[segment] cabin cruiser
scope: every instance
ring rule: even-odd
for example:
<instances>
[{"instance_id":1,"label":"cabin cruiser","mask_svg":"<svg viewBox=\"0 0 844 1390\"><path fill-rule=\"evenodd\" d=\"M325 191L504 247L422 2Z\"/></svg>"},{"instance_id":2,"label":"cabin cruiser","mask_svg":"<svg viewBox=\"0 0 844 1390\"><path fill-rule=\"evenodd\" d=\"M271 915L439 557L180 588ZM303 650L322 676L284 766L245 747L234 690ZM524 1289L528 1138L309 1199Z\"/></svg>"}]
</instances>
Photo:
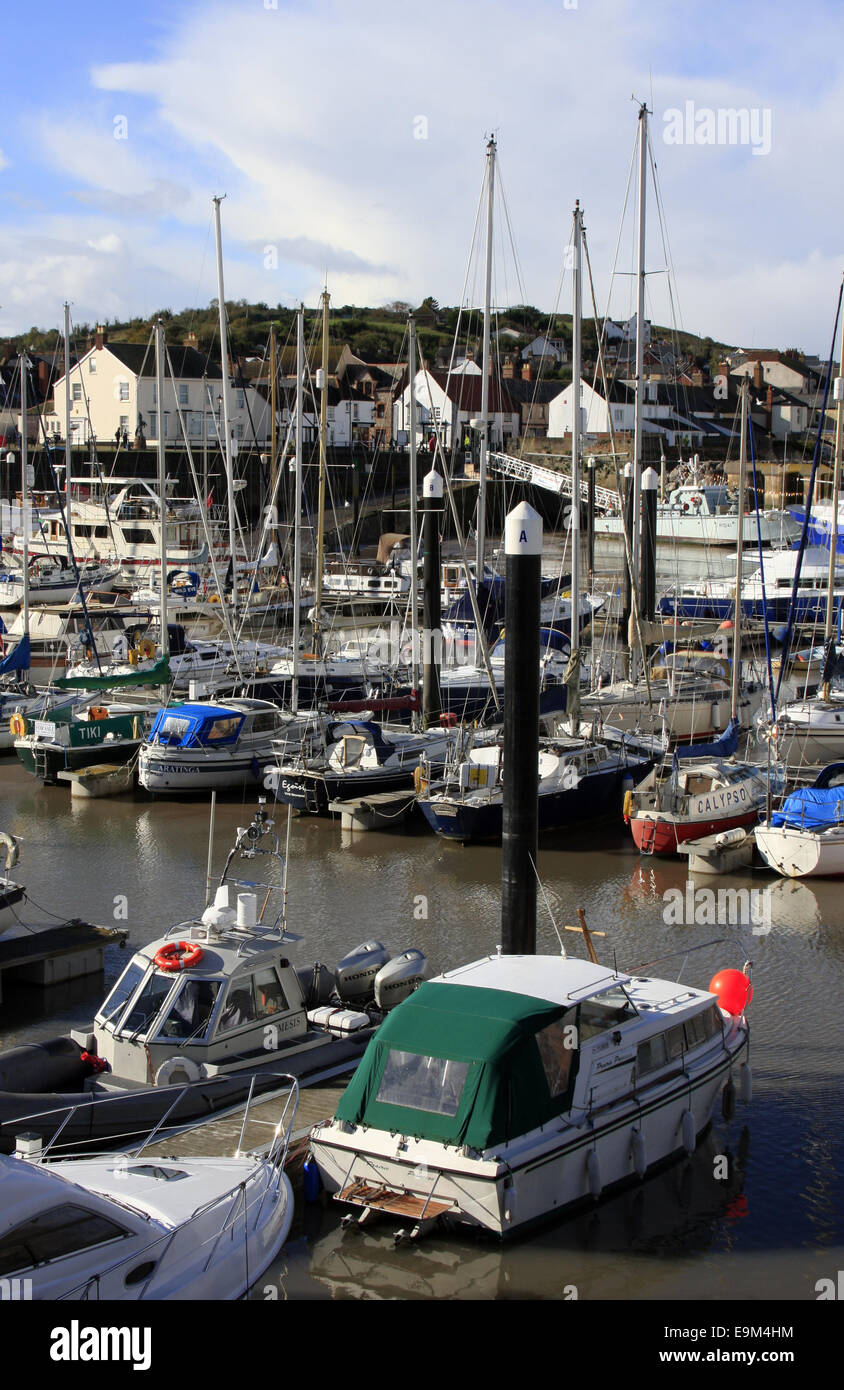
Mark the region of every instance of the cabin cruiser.
<instances>
[{"instance_id":1,"label":"cabin cruiser","mask_svg":"<svg viewBox=\"0 0 844 1390\"><path fill-rule=\"evenodd\" d=\"M756 544L760 533L763 544L788 545L799 536L799 528L789 512L773 510L747 511L740 518L737 496L723 484L708 484L687 483L672 490L667 501L657 505L657 541L681 541L709 545ZM621 514L608 514L595 516L595 534L622 535L624 523Z\"/></svg>"},{"instance_id":2,"label":"cabin cruiser","mask_svg":"<svg viewBox=\"0 0 844 1390\"><path fill-rule=\"evenodd\" d=\"M538 827L541 832L621 812L624 787L645 773L652 761L652 754L638 750L633 743L623 742L616 751L603 743L584 738L559 736L540 740L538 763ZM499 737L493 745L471 747L466 756L449 770L449 777L438 783L432 778L419 797L418 806L431 828L441 836L466 842L501 839L503 819L503 744Z\"/></svg>"},{"instance_id":3,"label":"cabin cruiser","mask_svg":"<svg viewBox=\"0 0 844 1390\"><path fill-rule=\"evenodd\" d=\"M44 712L44 717L30 720L23 714L12 714L11 721L15 752L26 771L48 785L58 782L60 773L78 771L101 763L126 764L132 759L151 726L156 707L144 701L112 696L107 692L96 692L70 702L63 696L64 703L53 705Z\"/></svg>"},{"instance_id":4,"label":"cabin cruiser","mask_svg":"<svg viewBox=\"0 0 844 1390\"><path fill-rule=\"evenodd\" d=\"M264 782L277 798L301 811L319 815L328 814L331 803L374 794L412 788L423 760L427 777L441 771L463 735L455 728L434 729L424 732L413 732L405 728L382 725L366 719L319 721L296 748L290 740L275 766L267 769Z\"/></svg>"},{"instance_id":5,"label":"cabin cruiser","mask_svg":"<svg viewBox=\"0 0 844 1390\"><path fill-rule=\"evenodd\" d=\"M766 864L784 877L844 877L844 763L838 762L825 767L810 787L799 788L786 797L781 808L756 828L756 846Z\"/></svg>"},{"instance_id":6,"label":"cabin cruiser","mask_svg":"<svg viewBox=\"0 0 844 1390\"><path fill-rule=\"evenodd\" d=\"M682 1152L692 1153L721 1092L726 1113L735 1104L735 1077L741 1077L744 1098L749 1098L749 1027L744 1013L753 991L746 972L722 970L705 990L567 957L498 954L445 973L424 984L388 1017L336 1108L335 1115L312 1130L311 1148L325 1186L363 1222L380 1213L412 1219L414 1238L436 1222L469 1224L503 1238L621 1183L643 1177L650 1168Z\"/></svg>"},{"instance_id":7,"label":"cabin cruiser","mask_svg":"<svg viewBox=\"0 0 844 1390\"><path fill-rule=\"evenodd\" d=\"M133 1154L48 1160L40 1138L19 1135L14 1158L0 1155L0 1272L5 1288L26 1287L28 1297L39 1300L149 1300L196 1299L231 1300L240 1298L276 1257L290 1230L294 1205L292 1189L283 1169L299 1093L292 1077L292 1089L266 1156L238 1152L232 1157L154 1158L143 1154L145 1143Z\"/></svg>"},{"instance_id":8,"label":"cabin cruiser","mask_svg":"<svg viewBox=\"0 0 844 1390\"><path fill-rule=\"evenodd\" d=\"M378 941L365 941L341 960L333 971L319 963L295 968L289 950L296 940L284 922L284 890L280 883L229 878L234 859L264 857L276 871L283 864L273 824L261 803L249 826L239 828L212 905L196 920L181 922L136 951L97 1012L91 1029L0 1053L0 1149L8 1152L21 1128L49 1137L62 1117L61 1147L103 1147L121 1136L121 1145L150 1133L170 1113L173 1125L191 1126L243 1104L249 1095L279 1091L279 1072L295 1076L301 1086L354 1069L384 1015L421 983L426 958L414 948L395 956ZM280 898L283 908L273 916L267 904ZM256 888L264 908L259 915Z\"/></svg>"},{"instance_id":9,"label":"cabin cruiser","mask_svg":"<svg viewBox=\"0 0 844 1390\"><path fill-rule=\"evenodd\" d=\"M226 701L185 702L160 709L139 752L139 783L147 791L172 794L190 794L200 790L262 785L265 770L275 757L277 741L290 737L296 743L313 721L286 714L271 702L255 699L237 699Z\"/></svg>"},{"instance_id":10,"label":"cabin cruiser","mask_svg":"<svg viewBox=\"0 0 844 1390\"><path fill-rule=\"evenodd\" d=\"M78 599L80 588L86 596L96 593L108 593L113 589L118 573L116 569L97 565L77 567L46 558L35 558L30 564L26 586L28 602L33 605L67 603ZM0 570L0 608L16 607L23 602L25 585L22 569L12 570Z\"/></svg>"},{"instance_id":11,"label":"cabin cruiser","mask_svg":"<svg viewBox=\"0 0 844 1390\"><path fill-rule=\"evenodd\" d=\"M748 617L780 623L788 620L800 551L782 550L773 553L742 582L741 600L742 614ZM733 616L735 607L735 583L704 580L680 585L659 600L657 607L660 614L681 619L703 618L722 621ZM807 547L803 553L794 611L794 622L825 624L829 553L818 547ZM834 600L836 607L844 600L844 569L839 567L835 577Z\"/></svg>"}]
</instances>

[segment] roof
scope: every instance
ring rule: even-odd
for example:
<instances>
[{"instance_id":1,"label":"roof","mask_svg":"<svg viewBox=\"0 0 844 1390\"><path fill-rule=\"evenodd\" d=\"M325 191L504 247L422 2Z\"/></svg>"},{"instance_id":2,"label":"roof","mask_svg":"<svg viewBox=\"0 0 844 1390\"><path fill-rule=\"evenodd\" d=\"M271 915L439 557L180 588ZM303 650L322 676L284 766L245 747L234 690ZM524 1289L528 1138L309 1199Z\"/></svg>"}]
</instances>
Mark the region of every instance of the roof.
<instances>
[{"instance_id":1,"label":"roof","mask_svg":"<svg viewBox=\"0 0 844 1390\"><path fill-rule=\"evenodd\" d=\"M528 955L500 955L473 962L437 977L430 983L447 983L532 996L534 1005L538 1000L556 1004L566 1004L604 989L610 989L627 982L629 977L619 974L612 969L575 958Z\"/></svg>"},{"instance_id":2,"label":"roof","mask_svg":"<svg viewBox=\"0 0 844 1390\"><path fill-rule=\"evenodd\" d=\"M428 369L429 377L446 392L449 398L457 404L459 410L477 413L481 407L482 385L483 377L479 374L450 374L446 370ZM500 381L490 376L488 409L494 413L517 413L517 409L508 392L509 383Z\"/></svg>"},{"instance_id":3,"label":"roof","mask_svg":"<svg viewBox=\"0 0 844 1390\"><path fill-rule=\"evenodd\" d=\"M537 380L528 380L516 378L506 380L507 393L513 401L524 403L547 404L565 389L565 385L559 381Z\"/></svg>"},{"instance_id":4,"label":"roof","mask_svg":"<svg viewBox=\"0 0 844 1390\"><path fill-rule=\"evenodd\" d=\"M166 349L175 377L200 380L205 376L211 379L222 379L222 372L219 364L212 361L192 347L168 344ZM155 377L155 351L144 344L137 344L108 342L102 350L110 352L135 375L150 378Z\"/></svg>"}]
</instances>

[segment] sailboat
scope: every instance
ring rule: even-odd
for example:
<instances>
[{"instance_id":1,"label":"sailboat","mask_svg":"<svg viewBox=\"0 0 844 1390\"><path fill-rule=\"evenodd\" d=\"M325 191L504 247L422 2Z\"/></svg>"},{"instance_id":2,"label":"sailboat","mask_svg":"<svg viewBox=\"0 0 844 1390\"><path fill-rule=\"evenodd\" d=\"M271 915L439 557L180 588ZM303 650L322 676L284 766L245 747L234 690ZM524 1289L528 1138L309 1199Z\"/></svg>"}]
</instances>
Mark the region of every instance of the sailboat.
<instances>
[{"instance_id":1,"label":"sailboat","mask_svg":"<svg viewBox=\"0 0 844 1390\"><path fill-rule=\"evenodd\" d=\"M369 1221L381 1214L413 1223L396 1237L418 1238L436 1223L466 1224L501 1238L520 1233L617 1184L642 1178L651 1166L694 1148L720 1093L732 1104L735 1072L749 1093L749 1029L745 1014L753 989L746 971L720 971L706 990L655 978L643 967L627 972L599 964L587 933L590 960L550 955L535 955L537 797L532 768L537 749L538 683L516 667L532 672L530 625L538 628L538 585L541 520L525 503L507 517L508 584L525 600L508 614L510 678L505 696L508 778L502 877L502 944L497 953L442 973L402 1001L372 1042L333 1116L313 1129L310 1146L324 1184L349 1210L344 1223ZM518 611L526 631L515 635L511 621Z\"/></svg>"},{"instance_id":2,"label":"sailboat","mask_svg":"<svg viewBox=\"0 0 844 1390\"><path fill-rule=\"evenodd\" d=\"M799 788L786 797L782 807L756 828L756 846L766 864L784 877L844 877L844 763L838 762L824 768L810 787Z\"/></svg>"}]
</instances>

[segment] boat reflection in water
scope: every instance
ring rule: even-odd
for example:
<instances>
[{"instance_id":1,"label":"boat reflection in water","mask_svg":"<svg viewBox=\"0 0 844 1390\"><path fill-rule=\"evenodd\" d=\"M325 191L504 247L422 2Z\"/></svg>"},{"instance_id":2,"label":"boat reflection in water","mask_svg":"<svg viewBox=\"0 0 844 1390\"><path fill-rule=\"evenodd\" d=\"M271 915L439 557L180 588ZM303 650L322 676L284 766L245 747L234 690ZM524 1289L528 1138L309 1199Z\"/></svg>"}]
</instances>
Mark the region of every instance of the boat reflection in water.
<instances>
[{"instance_id":1,"label":"boat reflection in water","mask_svg":"<svg viewBox=\"0 0 844 1390\"><path fill-rule=\"evenodd\" d=\"M677 1266L665 1255L702 1254L730 1243L730 1228L749 1213L744 1183L750 1148L749 1130L733 1122L728 1144L718 1119L690 1158L648 1176L644 1182L592 1203L529 1239L511 1244L493 1244L471 1235L452 1233L446 1240L434 1233L411 1249L396 1245L388 1225L343 1232L331 1205L307 1208L283 1254L250 1293L250 1298L286 1297L307 1263L310 1280L307 1296L337 1299L411 1300L418 1299L584 1298L591 1289L605 1297L669 1297ZM659 1258L664 1265L661 1291L638 1285L629 1266L618 1262L619 1254ZM609 1267L616 1271L611 1285L605 1284ZM722 1180L713 1175L725 1168Z\"/></svg>"}]
</instances>

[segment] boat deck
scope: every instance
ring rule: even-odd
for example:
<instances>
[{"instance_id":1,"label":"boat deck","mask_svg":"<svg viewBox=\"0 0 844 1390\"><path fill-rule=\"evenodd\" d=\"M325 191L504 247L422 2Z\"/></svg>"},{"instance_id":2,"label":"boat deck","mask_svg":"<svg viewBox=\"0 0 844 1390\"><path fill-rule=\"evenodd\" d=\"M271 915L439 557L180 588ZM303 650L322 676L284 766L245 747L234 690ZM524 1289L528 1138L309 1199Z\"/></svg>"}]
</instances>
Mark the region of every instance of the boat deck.
<instances>
[{"instance_id":1,"label":"boat deck","mask_svg":"<svg viewBox=\"0 0 844 1390\"><path fill-rule=\"evenodd\" d=\"M162 1157L176 1155L180 1158L233 1154L239 1143L244 1107L240 1106L236 1110L180 1134L172 1135L156 1142L144 1150L145 1155ZM310 1132L315 1124L332 1116L346 1083L326 1082L307 1087L300 1091L299 1102L293 1125L288 1163L288 1167L303 1158ZM272 1141L274 1130L284 1110L286 1094L255 1102L251 1106L242 1145L244 1151L266 1149Z\"/></svg>"}]
</instances>

